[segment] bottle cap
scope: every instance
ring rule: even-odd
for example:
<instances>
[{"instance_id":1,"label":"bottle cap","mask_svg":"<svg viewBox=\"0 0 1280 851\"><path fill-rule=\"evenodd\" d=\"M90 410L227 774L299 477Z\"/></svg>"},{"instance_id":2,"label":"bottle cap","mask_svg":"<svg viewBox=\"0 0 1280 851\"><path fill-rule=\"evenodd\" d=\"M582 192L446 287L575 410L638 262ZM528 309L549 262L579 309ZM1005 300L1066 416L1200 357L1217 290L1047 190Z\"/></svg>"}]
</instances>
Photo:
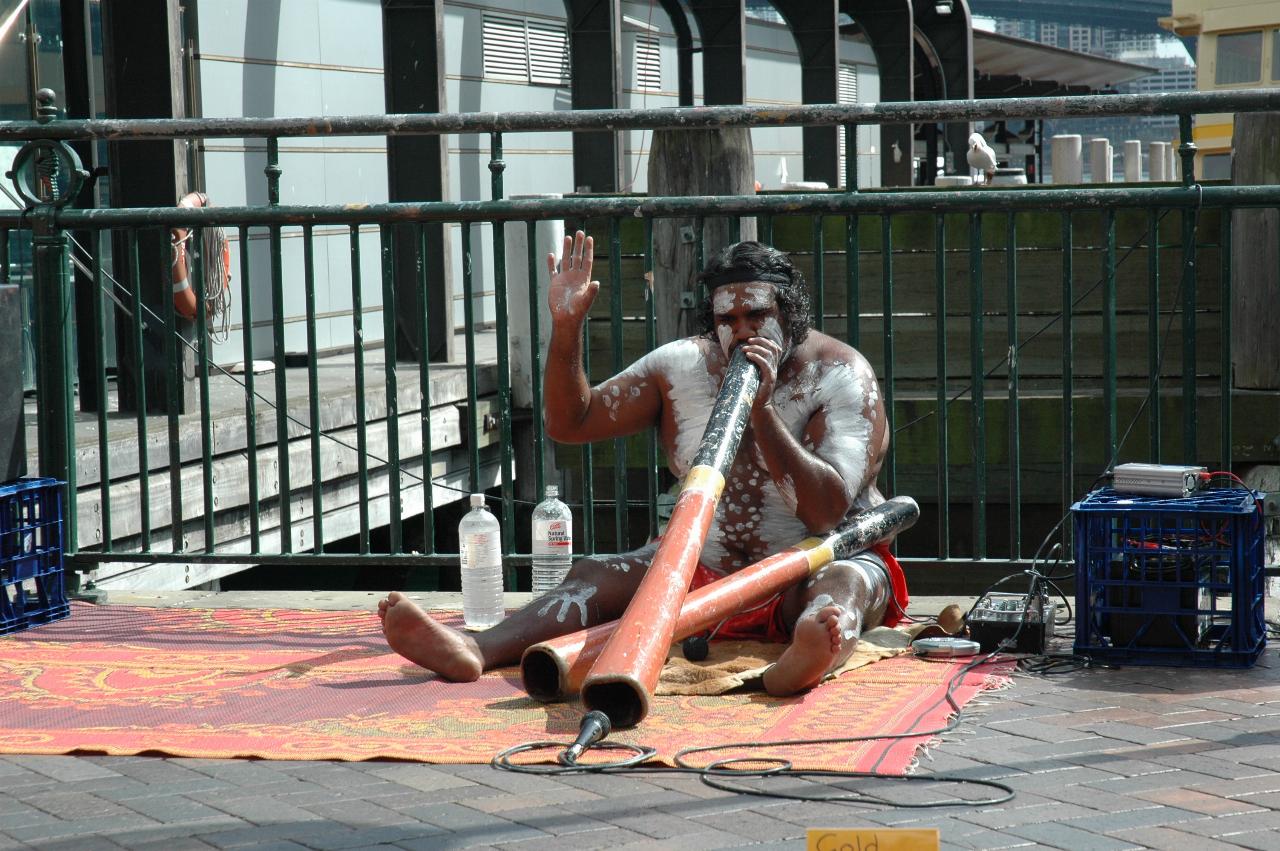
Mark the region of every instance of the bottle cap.
<instances>
[{"instance_id":1,"label":"bottle cap","mask_svg":"<svg viewBox=\"0 0 1280 851\"><path fill-rule=\"evenodd\" d=\"M545 486L545 498L550 499L558 497L558 486L556 485L549 484Z\"/></svg>"},{"instance_id":2,"label":"bottle cap","mask_svg":"<svg viewBox=\"0 0 1280 851\"><path fill-rule=\"evenodd\" d=\"M485 505L485 495L481 493L474 493L470 495L470 504L472 508L483 508Z\"/></svg>"}]
</instances>

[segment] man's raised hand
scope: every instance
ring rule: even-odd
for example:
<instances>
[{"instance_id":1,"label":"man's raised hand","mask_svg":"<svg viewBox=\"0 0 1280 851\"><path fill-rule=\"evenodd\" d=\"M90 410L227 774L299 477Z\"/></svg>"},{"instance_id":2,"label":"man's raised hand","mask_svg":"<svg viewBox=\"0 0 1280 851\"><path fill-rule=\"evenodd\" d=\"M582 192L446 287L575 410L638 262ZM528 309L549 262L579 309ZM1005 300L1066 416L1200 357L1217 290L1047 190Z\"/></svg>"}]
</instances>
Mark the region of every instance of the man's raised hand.
<instances>
[{"instance_id":1,"label":"man's raised hand","mask_svg":"<svg viewBox=\"0 0 1280 851\"><path fill-rule=\"evenodd\" d=\"M596 296L600 285L598 281L591 280L593 261L593 239L580 230L572 237L565 235L562 253L558 267L554 253L547 255L547 266L550 279L549 292L549 305L553 323L566 322L582 324Z\"/></svg>"}]
</instances>

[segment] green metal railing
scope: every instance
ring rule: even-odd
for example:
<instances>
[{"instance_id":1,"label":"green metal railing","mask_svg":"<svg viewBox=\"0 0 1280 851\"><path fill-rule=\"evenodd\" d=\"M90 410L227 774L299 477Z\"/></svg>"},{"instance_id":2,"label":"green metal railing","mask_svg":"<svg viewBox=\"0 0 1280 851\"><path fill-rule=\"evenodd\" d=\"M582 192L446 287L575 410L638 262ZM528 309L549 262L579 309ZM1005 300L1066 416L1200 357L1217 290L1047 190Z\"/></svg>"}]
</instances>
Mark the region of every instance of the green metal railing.
<instances>
[{"instance_id":1,"label":"green metal railing","mask_svg":"<svg viewBox=\"0 0 1280 851\"><path fill-rule=\"evenodd\" d=\"M534 341L541 335L538 303L508 304L505 286L495 286L494 367L480 357L473 225L491 224L493 280L507 280L504 222L523 222L528 236L528 278L538 280L537 221L591 222L609 291L588 320L585 368L598 381L657 343L652 287L654 221L691 218L700 266L707 218L754 219L761 240L781 242L808 267L817 328L871 349L895 435L880 477L884 490L897 493L909 471L917 499L937 502L936 547L916 559L965 563L988 561L992 488L1002 488L1010 519L999 561L1027 562L1034 554L1024 534L1028 484L1057 478L1055 508L1066 509L1080 494L1082 464L1099 473L1117 460L1171 460L1161 405L1170 387L1164 348L1176 317L1181 319L1181 462L1202 461L1198 370L1205 362L1197 326L1200 251L1218 250L1220 351L1215 358L1219 445L1212 463L1229 470L1233 459L1230 315L1230 211L1245 207L1280 208L1280 186L1200 185L1194 181L1191 114L1279 109L1280 90L1235 93L1030 99L756 109L740 107L342 118L54 121L0 123L0 139L33 143L15 169L64 156L45 195L29 180L22 213L0 213L0 239L29 232L34 246L34 285L38 294L40 470L100 505L100 545L68 548L75 567L86 569L113 562L450 565L458 556L436 547L433 457L439 447L431 422L433 377L446 366L418 357L418 410L400 411L407 392L396 350L396 241L407 237L417 254L420 295L429 289L426 228L438 222L459 227L465 381L467 490L484 488L483 469L497 465L504 549L514 565L527 558L512 470L517 451L531 451L538 494L546 482L541 416L530 417L531 446L517 446L510 374L508 312L527 311ZM870 124L1112 115L1175 114L1181 119L1181 185L886 190L687 198L609 197L503 200L503 133L585 130L839 125L847 139L846 184L856 186L856 126ZM140 242L164 238L173 227L226 227L238 243L237 300L245 365L260 355L251 332L265 308L256 300L249 241L265 237L268 243L273 398L244 370L242 444L231 449L211 409L211 375L226 371L214 364L203 310L196 321L194 346L199 403L197 464L183 456L182 351L186 344L169 300L143 300ZM279 139L292 136L463 132L489 134L492 201L300 206L280 203ZM215 138L266 138L266 207L73 209L63 203L76 166L59 140ZM78 489L70 317L69 231L91 232L100 259L104 232L128 248L129 281L110 281L99 258L91 266L94 287L122 293L134 354L116 367L137 374L136 463L113 452L114 423L104 401L96 414L97 488ZM633 512L655 533L664 476L654 435L612 441L609 474L599 476L603 447L582 447L572 486L582 552L634 547ZM349 235L354 421L330 434L320 380L315 239L334 228ZM1026 459L1027 392L1021 352L1051 327L1062 340L1056 398L1061 445L1057 461ZM325 451L336 445L355 454L356 554L326 553ZM286 282L300 276L283 262L283 240L302 238L306 409L290 411L286 337ZM1077 252L1099 254L1100 376L1077 375L1076 324L1094 287L1078 292ZM383 368L380 388L369 386L361 262L375 228L380 249ZM163 446L158 446L142 380L158 334L169 376ZM1148 336L1140 381L1121 375L1120 315L1144 315ZM1099 456L1077 457L1079 391L1086 384L1101 397ZM1061 297L1056 316L1021 270L1053 250L1060 253ZM1139 248L1148 256L1144 304L1118 303L1117 268ZM1003 262L1004 354L998 358L986 346L996 329L987 276ZM107 386L103 342L109 317L96 297L91 328L79 344L95 346L98 386ZM483 452L477 415L491 382L496 399L498 450ZM387 544L375 549L370 508L377 475L387 482ZM969 545L958 548L949 511L962 489L970 502ZM215 476L243 466L244 503L225 505ZM1160 257L1175 248L1180 266L1176 305L1166 304ZM931 318L934 325L911 340L931 340L932 354L898 340L910 321ZM407 543L404 499L421 489L421 526ZM127 492L140 520L126 537L112 520ZM425 341L432 321L426 297L409 320ZM1163 218L1176 210L1182 221L1177 242L1161 241ZM169 517L154 517L153 486L168 487ZM949 357L948 347L967 325L967 358ZM248 535L221 539L234 514L248 523ZM1143 230L1119 258L1118 229ZM1200 219L1209 210L1221 220L1208 244ZM1139 421L1147 427L1145 447L1125 444ZM1147 399L1133 411L1124 387L1140 387ZM1076 230L1084 222L1101 242L1081 245ZM1056 219L1057 246L1044 242L1045 219ZM936 472L917 475L926 448ZM951 293L962 267L967 299ZM540 376L538 345L531 346L531 375ZM541 383L533 381L533 410L541 408ZM418 443L409 459L400 451L416 432ZM1003 430L990 418L997 400L1003 412ZM309 499L309 523L293 515ZM386 401L380 409L367 401L379 389ZM1039 313L1019 310L1032 293ZM881 281L878 294L863 279L877 273ZM997 443L1005 471L991 468ZM844 288L844 299L828 298L827 287ZM931 255L931 269L921 273L918 257ZM74 510L67 541L78 541ZM198 267L191 276L203 304ZM279 535L269 543L271 511Z\"/></svg>"}]
</instances>

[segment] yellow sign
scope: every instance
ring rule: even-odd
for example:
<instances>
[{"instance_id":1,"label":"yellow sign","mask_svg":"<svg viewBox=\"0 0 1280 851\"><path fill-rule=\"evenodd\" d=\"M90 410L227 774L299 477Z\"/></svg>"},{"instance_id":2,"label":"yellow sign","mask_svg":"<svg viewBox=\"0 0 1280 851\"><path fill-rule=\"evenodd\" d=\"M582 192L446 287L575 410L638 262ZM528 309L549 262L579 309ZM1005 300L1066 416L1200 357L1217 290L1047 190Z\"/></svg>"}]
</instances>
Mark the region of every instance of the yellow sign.
<instances>
[{"instance_id":1,"label":"yellow sign","mask_svg":"<svg viewBox=\"0 0 1280 851\"><path fill-rule=\"evenodd\" d=\"M810 828L807 833L807 851L936 851L939 847L939 833L937 829L850 828Z\"/></svg>"}]
</instances>

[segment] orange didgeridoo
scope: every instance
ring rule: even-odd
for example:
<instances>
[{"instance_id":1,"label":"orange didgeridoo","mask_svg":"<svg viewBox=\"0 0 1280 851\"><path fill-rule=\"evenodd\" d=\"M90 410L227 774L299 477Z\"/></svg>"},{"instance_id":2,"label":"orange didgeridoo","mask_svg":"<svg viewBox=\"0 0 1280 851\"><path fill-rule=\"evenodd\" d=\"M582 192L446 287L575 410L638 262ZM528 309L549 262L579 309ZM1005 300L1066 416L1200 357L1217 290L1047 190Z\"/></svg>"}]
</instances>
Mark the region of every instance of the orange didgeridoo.
<instances>
[{"instance_id":1,"label":"orange didgeridoo","mask_svg":"<svg viewBox=\"0 0 1280 851\"><path fill-rule=\"evenodd\" d=\"M639 722L648 713L649 698L656 683L724 484L747 424L760 379L759 372L739 347L733 354L695 456L658 549L644 578L583 682L582 694L585 705L604 712L615 727L629 727Z\"/></svg>"},{"instance_id":2,"label":"orange didgeridoo","mask_svg":"<svg viewBox=\"0 0 1280 851\"><path fill-rule=\"evenodd\" d=\"M842 559L887 540L915 524L920 508L912 498L900 496L849 520L825 537L814 537L687 594L671 639L678 640L712 627L720 621L763 602L835 560ZM533 645L526 650L520 663L524 689L537 700L553 701L576 693L618 622L613 621Z\"/></svg>"}]
</instances>

